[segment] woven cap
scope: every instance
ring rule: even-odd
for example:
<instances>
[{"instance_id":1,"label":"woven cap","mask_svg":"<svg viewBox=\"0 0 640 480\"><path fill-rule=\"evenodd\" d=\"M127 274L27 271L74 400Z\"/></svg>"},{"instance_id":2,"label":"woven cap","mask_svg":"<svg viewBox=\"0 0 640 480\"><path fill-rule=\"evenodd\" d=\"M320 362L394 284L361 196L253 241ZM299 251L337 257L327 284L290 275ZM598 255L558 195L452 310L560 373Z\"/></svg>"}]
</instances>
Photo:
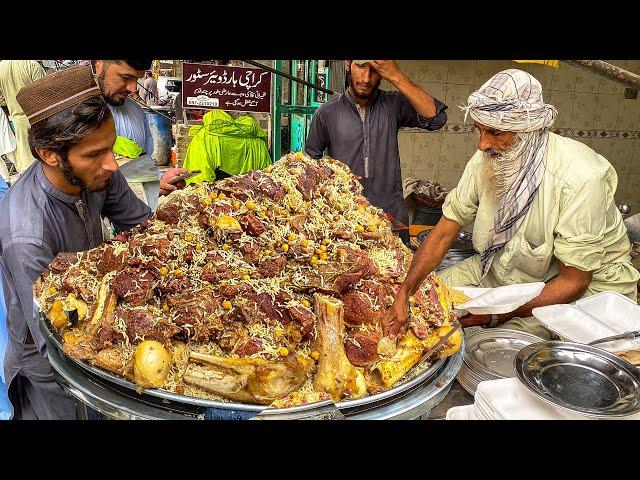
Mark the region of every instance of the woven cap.
<instances>
[{"instance_id":1,"label":"woven cap","mask_svg":"<svg viewBox=\"0 0 640 480\"><path fill-rule=\"evenodd\" d=\"M70 108L89 98L101 95L100 89L96 82L89 66L78 66L53 73L23 87L16 95L16 99L30 123L32 125L66 109Z\"/></svg>"}]
</instances>

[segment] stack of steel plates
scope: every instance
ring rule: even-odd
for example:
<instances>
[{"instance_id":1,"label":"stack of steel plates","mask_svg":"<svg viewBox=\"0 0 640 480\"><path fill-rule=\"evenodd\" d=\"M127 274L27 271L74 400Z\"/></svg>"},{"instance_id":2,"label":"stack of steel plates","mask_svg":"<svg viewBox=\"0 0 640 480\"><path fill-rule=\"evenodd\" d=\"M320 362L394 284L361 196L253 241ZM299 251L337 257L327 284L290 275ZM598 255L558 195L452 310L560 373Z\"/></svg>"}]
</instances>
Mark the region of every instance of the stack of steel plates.
<instances>
[{"instance_id":1,"label":"stack of steel plates","mask_svg":"<svg viewBox=\"0 0 640 480\"><path fill-rule=\"evenodd\" d=\"M531 334L515 330L496 328L478 330L467 337L463 363L456 380L470 393L474 395L480 381L515 377L514 358L519 351L530 344L540 342L545 340Z\"/></svg>"},{"instance_id":2,"label":"stack of steel plates","mask_svg":"<svg viewBox=\"0 0 640 480\"><path fill-rule=\"evenodd\" d=\"M438 271L448 268L465 259L475 254L476 254L472 242L472 234L469 232L461 231L457 239L453 242L451 246L436 269ZM432 230L424 230L418 234L417 241L421 244L427 237Z\"/></svg>"}]
</instances>

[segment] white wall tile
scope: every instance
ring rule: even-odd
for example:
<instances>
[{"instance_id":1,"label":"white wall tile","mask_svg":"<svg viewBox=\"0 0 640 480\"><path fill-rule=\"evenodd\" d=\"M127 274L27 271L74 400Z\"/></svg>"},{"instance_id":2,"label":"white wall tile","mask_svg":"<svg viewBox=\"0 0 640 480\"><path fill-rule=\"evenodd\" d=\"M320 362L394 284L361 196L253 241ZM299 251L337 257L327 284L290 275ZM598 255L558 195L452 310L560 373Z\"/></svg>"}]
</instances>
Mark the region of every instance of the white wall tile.
<instances>
[{"instance_id":1,"label":"white wall tile","mask_svg":"<svg viewBox=\"0 0 640 480\"><path fill-rule=\"evenodd\" d=\"M598 153L604 157L611 162L612 151L614 142L616 140L609 138L600 138L596 137L592 139L590 147ZM618 142L624 142L629 140L618 140Z\"/></svg>"},{"instance_id":2,"label":"white wall tile","mask_svg":"<svg viewBox=\"0 0 640 480\"><path fill-rule=\"evenodd\" d=\"M428 83L423 83L419 84L420 87L432 96L445 103L446 97L446 83L430 82L426 82Z\"/></svg>"},{"instance_id":3,"label":"white wall tile","mask_svg":"<svg viewBox=\"0 0 640 480\"><path fill-rule=\"evenodd\" d=\"M544 92L543 90L543 98L545 102L552 105L557 109L558 113L553 126L557 128L570 128L575 98L575 93L566 91L554 91Z\"/></svg>"},{"instance_id":4,"label":"white wall tile","mask_svg":"<svg viewBox=\"0 0 640 480\"><path fill-rule=\"evenodd\" d=\"M575 90L576 77L577 73L577 68L560 61L558 69L554 69L552 76L551 89L555 91L569 91L574 92Z\"/></svg>"},{"instance_id":5,"label":"white wall tile","mask_svg":"<svg viewBox=\"0 0 640 480\"><path fill-rule=\"evenodd\" d=\"M443 136L443 139L441 149L439 167L440 170L450 170L462 172L467 161L467 139L465 135L461 134L449 134Z\"/></svg>"},{"instance_id":6,"label":"white wall tile","mask_svg":"<svg viewBox=\"0 0 640 480\"><path fill-rule=\"evenodd\" d=\"M576 92L574 101L570 126L573 128L584 129L594 129L594 120L596 108L596 103L597 95L593 93Z\"/></svg>"},{"instance_id":7,"label":"white wall tile","mask_svg":"<svg viewBox=\"0 0 640 480\"><path fill-rule=\"evenodd\" d=\"M616 127L619 130L638 130L640 119L640 99L626 99L621 96Z\"/></svg>"},{"instance_id":8,"label":"white wall tile","mask_svg":"<svg viewBox=\"0 0 640 480\"><path fill-rule=\"evenodd\" d=\"M612 94L598 94L597 101L596 113L594 117L594 129L614 130L617 124L618 112L620 105L620 95Z\"/></svg>"},{"instance_id":9,"label":"white wall tile","mask_svg":"<svg viewBox=\"0 0 640 480\"><path fill-rule=\"evenodd\" d=\"M477 60L454 60L449 62L448 74L446 83L471 85L475 83L476 66Z\"/></svg>"},{"instance_id":10,"label":"white wall tile","mask_svg":"<svg viewBox=\"0 0 640 480\"><path fill-rule=\"evenodd\" d=\"M442 142L443 134L439 132L429 133L415 133L413 156L413 172L417 171L437 172L438 166L440 162L440 153Z\"/></svg>"},{"instance_id":11,"label":"white wall tile","mask_svg":"<svg viewBox=\"0 0 640 480\"><path fill-rule=\"evenodd\" d=\"M612 146L609 156L604 155L614 167L619 176L628 174L630 170L630 167L634 152L635 145L634 140L626 139L613 139Z\"/></svg>"},{"instance_id":12,"label":"white wall tile","mask_svg":"<svg viewBox=\"0 0 640 480\"><path fill-rule=\"evenodd\" d=\"M597 93L598 91L601 77L583 69L577 68L575 90L576 92Z\"/></svg>"},{"instance_id":13,"label":"white wall tile","mask_svg":"<svg viewBox=\"0 0 640 480\"><path fill-rule=\"evenodd\" d=\"M632 173L640 173L640 139L635 139L637 140L633 140L634 144L634 151L630 162L630 166L629 171Z\"/></svg>"},{"instance_id":14,"label":"white wall tile","mask_svg":"<svg viewBox=\"0 0 640 480\"><path fill-rule=\"evenodd\" d=\"M437 82L446 83L447 79L449 61L439 60L427 60L417 62L417 70L418 80L420 83Z\"/></svg>"},{"instance_id":15,"label":"white wall tile","mask_svg":"<svg viewBox=\"0 0 640 480\"><path fill-rule=\"evenodd\" d=\"M629 180L627 186L627 195L628 203L640 206L640 173L629 174Z\"/></svg>"}]
</instances>

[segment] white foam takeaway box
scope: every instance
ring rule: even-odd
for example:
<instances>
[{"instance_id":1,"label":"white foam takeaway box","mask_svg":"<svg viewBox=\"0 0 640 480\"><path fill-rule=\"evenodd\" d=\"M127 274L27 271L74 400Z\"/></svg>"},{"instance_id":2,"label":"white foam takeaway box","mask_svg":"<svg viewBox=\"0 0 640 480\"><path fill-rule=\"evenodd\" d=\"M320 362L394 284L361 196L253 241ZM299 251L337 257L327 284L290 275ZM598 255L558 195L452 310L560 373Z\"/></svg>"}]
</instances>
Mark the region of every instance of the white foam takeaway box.
<instances>
[{"instance_id":1,"label":"white foam takeaway box","mask_svg":"<svg viewBox=\"0 0 640 480\"><path fill-rule=\"evenodd\" d=\"M640 329L640 307L632 300L616 292L603 292L575 302L575 304L555 305L535 308L531 311L540 322L564 340L585 344L602 338ZM633 340L623 340L598 344L597 346L614 353L618 353L627 351L640 350L640 339Z\"/></svg>"},{"instance_id":2,"label":"white foam takeaway box","mask_svg":"<svg viewBox=\"0 0 640 480\"><path fill-rule=\"evenodd\" d=\"M471 298L470 300L457 306L456 310L468 312L472 314L500 314L512 312L529 301L538 296L545 286L544 282L529 283L509 285L493 288L478 288L456 287L456 289L461 291Z\"/></svg>"}]
</instances>

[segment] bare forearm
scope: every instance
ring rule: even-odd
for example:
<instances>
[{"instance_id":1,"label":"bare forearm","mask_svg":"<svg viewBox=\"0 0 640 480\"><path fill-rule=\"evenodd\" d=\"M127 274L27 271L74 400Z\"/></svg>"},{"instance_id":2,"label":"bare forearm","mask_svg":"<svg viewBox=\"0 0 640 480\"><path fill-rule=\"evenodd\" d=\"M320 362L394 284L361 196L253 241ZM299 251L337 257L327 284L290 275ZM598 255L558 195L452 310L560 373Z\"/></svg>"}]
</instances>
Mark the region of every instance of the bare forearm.
<instances>
[{"instance_id":1,"label":"bare forearm","mask_svg":"<svg viewBox=\"0 0 640 480\"><path fill-rule=\"evenodd\" d=\"M436 116L436 105L433 97L415 84L402 72L399 72L389 80L409 101L418 114L422 117L429 118Z\"/></svg>"},{"instance_id":2,"label":"bare forearm","mask_svg":"<svg viewBox=\"0 0 640 480\"><path fill-rule=\"evenodd\" d=\"M591 280L591 272L580 272L581 274L575 275L575 272L569 272L565 271L560 273L557 277L546 285L539 296L512 312L501 316L500 320L505 321L515 317L519 317L523 318L532 316L532 309L539 307L550 305L570 303L582 297Z\"/></svg>"}]
</instances>

